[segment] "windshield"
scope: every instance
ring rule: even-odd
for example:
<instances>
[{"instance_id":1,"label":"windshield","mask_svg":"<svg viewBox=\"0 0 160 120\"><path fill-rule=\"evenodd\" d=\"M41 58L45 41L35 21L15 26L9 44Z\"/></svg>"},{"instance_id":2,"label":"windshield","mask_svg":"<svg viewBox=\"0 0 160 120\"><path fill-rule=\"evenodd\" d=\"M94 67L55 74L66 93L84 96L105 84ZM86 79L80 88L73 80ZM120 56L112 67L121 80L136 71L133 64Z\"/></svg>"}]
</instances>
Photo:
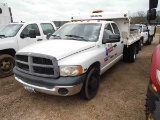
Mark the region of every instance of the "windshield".
<instances>
[{"instance_id":1,"label":"windshield","mask_svg":"<svg viewBox=\"0 0 160 120\"><path fill-rule=\"evenodd\" d=\"M16 35L19 30L22 26L24 24L9 24L7 25L0 30L0 36L7 37L12 37Z\"/></svg>"},{"instance_id":2,"label":"windshield","mask_svg":"<svg viewBox=\"0 0 160 120\"><path fill-rule=\"evenodd\" d=\"M52 35L51 39L59 39L74 40L86 41L95 42L98 40L100 31L101 25L100 23L75 23L75 24L73 23L71 24L67 24L63 26Z\"/></svg>"}]
</instances>

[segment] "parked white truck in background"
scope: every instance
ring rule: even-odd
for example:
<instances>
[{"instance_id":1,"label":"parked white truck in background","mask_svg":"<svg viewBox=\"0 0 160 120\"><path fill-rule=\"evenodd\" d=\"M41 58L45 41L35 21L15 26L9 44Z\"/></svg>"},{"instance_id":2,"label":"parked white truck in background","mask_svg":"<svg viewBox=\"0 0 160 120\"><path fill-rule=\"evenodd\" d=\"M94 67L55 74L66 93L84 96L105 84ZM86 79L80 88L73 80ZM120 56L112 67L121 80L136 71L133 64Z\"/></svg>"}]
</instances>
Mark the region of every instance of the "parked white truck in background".
<instances>
[{"instance_id":1,"label":"parked white truck in background","mask_svg":"<svg viewBox=\"0 0 160 120\"><path fill-rule=\"evenodd\" d=\"M6 3L0 3L0 28L1 28L6 25L12 22L13 22L11 8L9 7L8 6Z\"/></svg>"},{"instance_id":2,"label":"parked white truck in background","mask_svg":"<svg viewBox=\"0 0 160 120\"><path fill-rule=\"evenodd\" d=\"M16 52L24 47L39 41L46 40L46 35L49 33L53 34L53 33L56 29L55 25L51 22L45 21L47 22L34 22L16 23L11 23L3 27L0 31L0 77L4 77L8 76L12 74L12 70L14 66L14 57Z\"/></svg>"},{"instance_id":3,"label":"parked white truck in background","mask_svg":"<svg viewBox=\"0 0 160 120\"><path fill-rule=\"evenodd\" d=\"M148 26L144 24L136 24L136 26L138 26L140 30L141 34L141 42L143 45L146 44L151 45L151 44L153 40L154 35L155 37L155 32L156 26L152 25Z\"/></svg>"},{"instance_id":4,"label":"parked white truck in background","mask_svg":"<svg viewBox=\"0 0 160 120\"><path fill-rule=\"evenodd\" d=\"M81 97L89 100L95 97L97 93L99 86L99 79L102 74L116 63L123 58L124 61L130 62L134 62L136 59L136 54L139 46L140 38L140 33L136 32L130 35L130 18L128 12L119 13L107 13L100 11L95 11L89 14L84 15L72 16L72 22L66 24L61 27L51 36L50 40L29 46L21 50L16 53L16 64L13 70L15 75L15 79L24 86L26 90L33 91L37 91L49 94L57 95L62 96L66 96L73 95L80 92Z\"/></svg>"}]
</instances>

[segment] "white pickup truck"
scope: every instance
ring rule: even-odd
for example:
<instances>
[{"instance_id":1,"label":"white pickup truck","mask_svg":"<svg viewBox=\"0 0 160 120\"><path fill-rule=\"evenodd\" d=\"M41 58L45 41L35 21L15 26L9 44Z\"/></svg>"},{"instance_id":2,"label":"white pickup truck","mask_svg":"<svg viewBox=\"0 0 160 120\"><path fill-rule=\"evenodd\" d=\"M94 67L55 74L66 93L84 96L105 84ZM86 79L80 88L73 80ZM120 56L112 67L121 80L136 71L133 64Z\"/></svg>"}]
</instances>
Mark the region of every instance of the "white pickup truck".
<instances>
[{"instance_id":1,"label":"white pickup truck","mask_svg":"<svg viewBox=\"0 0 160 120\"><path fill-rule=\"evenodd\" d=\"M46 40L46 37L48 33L53 33L56 29L56 28L53 22L49 22L45 21L47 22L34 22L16 23L11 23L3 27L0 31L0 77L4 77L8 76L12 74L12 70L14 66L14 57L16 52L24 47L39 41Z\"/></svg>"},{"instance_id":2,"label":"white pickup truck","mask_svg":"<svg viewBox=\"0 0 160 120\"><path fill-rule=\"evenodd\" d=\"M123 58L124 61L130 62L134 62L136 58L136 54L139 46L140 38L140 33L130 34L130 18L128 12L118 13L108 13L97 11L93 11L95 12L85 15L72 16L72 22L65 24L56 31L50 38L50 40L46 41L36 44L32 45L21 50L16 54L16 64L13 70L15 75L15 79L24 86L24 88L30 91L36 91L54 95L65 96L73 95L80 92L81 97L89 100L95 97L97 93L99 86L99 79L102 74L116 63Z\"/></svg>"},{"instance_id":3,"label":"white pickup truck","mask_svg":"<svg viewBox=\"0 0 160 120\"><path fill-rule=\"evenodd\" d=\"M137 27L139 27L141 34L141 38L142 42L140 42L144 45L145 44L151 45L151 44L153 40L153 38L155 34L155 29L156 27L154 25L150 26L148 26L144 24L136 24Z\"/></svg>"}]
</instances>

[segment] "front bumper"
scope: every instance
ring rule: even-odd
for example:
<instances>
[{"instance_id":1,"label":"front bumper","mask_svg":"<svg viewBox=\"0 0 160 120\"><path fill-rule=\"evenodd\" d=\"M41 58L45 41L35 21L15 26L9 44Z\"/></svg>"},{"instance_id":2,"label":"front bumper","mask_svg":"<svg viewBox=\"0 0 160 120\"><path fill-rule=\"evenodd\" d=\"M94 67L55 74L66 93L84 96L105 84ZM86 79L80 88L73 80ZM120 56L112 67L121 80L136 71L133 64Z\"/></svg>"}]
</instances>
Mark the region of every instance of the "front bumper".
<instances>
[{"instance_id":1,"label":"front bumper","mask_svg":"<svg viewBox=\"0 0 160 120\"><path fill-rule=\"evenodd\" d=\"M148 86L147 97L146 101L147 103L147 107L148 105L149 109L153 116L155 120L159 120L160 118L160 91L155 91L155 90L152 85L152 82L150 82Z\"/></svg>"},{"instance_id":2,"label":"front bumper","mask_svg":"<svg viewBox=\"0 0 160 120\"><path fill-rule=\"evenodd\" d=\"M73 95L80 92L81 89L83 85L83 82L85 78L85 74L81 75L82 76L70 77L61 77L54 79L56 78L47 78L35 76L24 73L19 71L15 68L14 67L13 72L15 75L15 79L24 86L27 90L31 91L40 92L48 94L56 95L61 96L68 96Z\"/></svg>"}]
</instances>

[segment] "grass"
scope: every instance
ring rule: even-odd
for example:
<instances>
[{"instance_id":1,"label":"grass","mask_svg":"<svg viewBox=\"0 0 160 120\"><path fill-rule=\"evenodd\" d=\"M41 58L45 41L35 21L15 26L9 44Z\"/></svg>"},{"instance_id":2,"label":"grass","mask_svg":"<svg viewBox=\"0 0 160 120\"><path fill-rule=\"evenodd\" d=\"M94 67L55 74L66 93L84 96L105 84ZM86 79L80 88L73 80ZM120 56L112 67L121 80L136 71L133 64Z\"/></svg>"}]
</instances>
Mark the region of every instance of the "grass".
<instances>
[{"instance_id":1,"label":"grass","mask_svg":"<svg viewBox=\"0 0 160 120\"><path fill-rule=\"evenodd\" d=\"M160 27L157 27L156 29L156 33L160 34Z\"/></svg>"}]
</instances>

